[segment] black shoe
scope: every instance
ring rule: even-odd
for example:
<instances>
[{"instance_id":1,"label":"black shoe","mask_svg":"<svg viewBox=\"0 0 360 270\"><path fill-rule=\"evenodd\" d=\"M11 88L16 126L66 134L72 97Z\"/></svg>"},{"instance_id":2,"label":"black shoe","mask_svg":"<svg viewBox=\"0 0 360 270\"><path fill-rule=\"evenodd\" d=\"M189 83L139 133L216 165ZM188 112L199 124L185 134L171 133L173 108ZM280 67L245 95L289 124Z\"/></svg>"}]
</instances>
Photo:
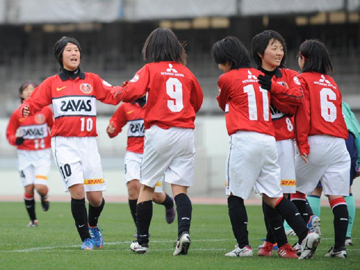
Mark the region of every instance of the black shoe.
<instances>
[{"instance_id":1,"label":"black shoe","mask_svg":"<svg viewBox=\"0 0 360 270\"><path fill-rule=\"evenodd\" d=\"M48 200L46 198L45 200L41 200L41 204L43 211L48 211L49 209L50 204Z\"/></svg>"}]
</instances>

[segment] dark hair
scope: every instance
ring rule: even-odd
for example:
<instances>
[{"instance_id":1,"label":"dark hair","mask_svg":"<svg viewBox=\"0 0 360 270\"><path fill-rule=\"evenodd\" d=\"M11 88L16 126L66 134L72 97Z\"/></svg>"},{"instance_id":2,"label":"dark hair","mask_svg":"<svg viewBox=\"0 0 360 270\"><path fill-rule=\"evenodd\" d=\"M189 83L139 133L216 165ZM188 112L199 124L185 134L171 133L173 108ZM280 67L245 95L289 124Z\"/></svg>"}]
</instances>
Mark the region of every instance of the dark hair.
<instances>
[{"instance_id":1,"label":"dark hair","mask_svg":"<svg viewBox=\"0 0 360 270\"><path fill-rule=\"evenodd\" d=\"M80 58L81 56L81 48L79 43L75 38L63 36L61 39L60 39L55 43L53 51L54 51L54 55L57 61L60 65L63 68L62 57L64 49L68 43L71 43L77 46L80 52Z\"/></svg>"},{"instance_id":2,"label":"dark hair","mask_svg":"<svg viewBox=\"0 0 360 270\"><path fill-rule=\"evenodd\" d=\"M211 54L212 54L213 59L216 64L224 64L229 63L231 67L230 69L236 69L250 67L250 57L248 51L240 40L233 36L229 36L219 41L218 41L213 45Z\"/></svg>"},{"instance_id":3,"label":"dark hair","mask_svg":"<svg viewBox=\"0 0 360 270\"><path fill-rule=\"evenodd\" d=\"M330 53L326 47L325 44L317 40L306 40L300 45L300 49L299 53L301 57L304 57L304 65L301 72L318 72L322 74L327 74L333 71L333 67Z\"/></svg>"},{"instance_id":4,"label":"dark hair","mask_svg":"<svg viewBox=\"0 0 360 270\"><path fill-rule=\"evenodd\" d=\"M170 61L174 61L185 65L187 56L184 49L185 43L180 43L173 31L167 28L158 28L153 30L146 40L142 50L143 58L146 61L151 62Z\"/></svg>"},{"instance_id":5,"label":"dark hair","mask_svg":"<svg viewBox=\"0 0 360 270\"><path fill-rule=\"evenodd\" d=\"M255 62L258 67L261 67L262 63L262 59L261 58L258 54L259 54L263 56L266 49L269 44L270 41L273 40L272 41L271 45L274 41L279 41L283 47L284 54L281 62L279 67L281 68L285 67L285 63L287 58L287 50L286 43L283 37L277 32L273 30L266 30L254 36L251 43L251 50L253 58Z\"/></svg>"},{"instance_id":6,"label":"dark hair","mask_svg":"<svg viewBox=\"0 0 360 270\"><path fill-rule=\"evenodd\" d=\"M28 82L25 82L20 86L19 91L21 102L25 101L24 100L21 96L26 87L29 87L27 86L32 85L35 89L38 85L38 84L34 82L30 81L26 81Z\"/></svg>"}]
</instances>

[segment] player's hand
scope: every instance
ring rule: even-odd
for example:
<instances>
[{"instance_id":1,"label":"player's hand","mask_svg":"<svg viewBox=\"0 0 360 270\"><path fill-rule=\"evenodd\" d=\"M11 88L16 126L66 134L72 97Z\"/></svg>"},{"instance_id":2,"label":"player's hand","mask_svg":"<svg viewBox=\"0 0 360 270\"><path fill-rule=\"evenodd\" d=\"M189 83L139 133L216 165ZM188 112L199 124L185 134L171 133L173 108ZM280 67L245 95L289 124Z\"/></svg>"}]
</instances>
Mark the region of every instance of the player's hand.
<instances>
[{"instance_id":1,"label":"player's hand","mask_svg":"<svg viewBox=\"0 0 360 270\"><path fill-rule=\"evenodd\" d=\"M112 122L111 122L107 128L107 133L111 134L115 132L115 128Z\"/></svg>"},{"instance_id":2,"label":"player's hand","mask_svg":"<svg viewBox=\"0 0 360 270\"><path fill-rule=\"evenodd\" d=\"M22 116L25 118L30 115L30 111L28 106L25 106L22 111Z\"/></svg>"},{"instance_id":3,"label":"player's hand","mask_svg":"<svg viewBox=\"0 0 360 270\"><path fill-rule=\"evenodd\" d=\"M308 164L308 157L310 157L306 154L302 154L301 157L303 161L307 164Z\"/></svg>"},{"instance_id":4,"label":"player's hand","mask_svg":"<svg viewBox=\"0 0 360 270\"><path fill-rule=\"evenodd\" d=\"M272 82L271 80L271 76L267 75L264 76L260 74L258 77L258 82L261 86L262 88L267 90L270 91L271 89Z\"/></svg>"},{"instance_id":5,"label":"player's hand","mask_svg":"<svg viewBox=\"0 0 360 270\"><path fill-rule=\"evenodd\" d=\"M17 137L16 140L15 144L16 142L16 145L22 145L25 139L22 137Z\"/></svg>"}]
</instances>

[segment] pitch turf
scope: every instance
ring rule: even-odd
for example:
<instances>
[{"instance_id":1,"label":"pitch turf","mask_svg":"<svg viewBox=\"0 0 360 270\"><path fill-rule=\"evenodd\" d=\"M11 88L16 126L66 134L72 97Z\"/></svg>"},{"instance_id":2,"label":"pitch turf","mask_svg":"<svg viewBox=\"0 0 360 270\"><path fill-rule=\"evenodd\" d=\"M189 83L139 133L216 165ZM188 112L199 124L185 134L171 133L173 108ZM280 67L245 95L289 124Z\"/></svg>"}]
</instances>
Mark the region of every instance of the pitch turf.
<instances>
[{"instance_id":1,"label":"pitch turf","mask_svg":"<svg viewBox=\"0 0 360 270\"><path fill-rule=\"evenodd\" d=\"M176 239L177 229L176 221L169 226L165 221L165 211L163 206L154 205L154 214L150 230L150 250L148 254L138 255L131 252L129 248L135 230L127 204L107 203L99 224L102 229L105 240L105 245L102 250L86 251L80 251L81 242L76 230L71 214L69 203L52 203L49 212L41 211L40 202L36 204L40 226L36 228L25 227L28 221L23 203L0 203L1 213L0 242L0 269L32 270L87 269L113 270L118 269L154 269L158 270L167 269L171 270L182 269L214 269L218 270L229 269L257 269L272 270L289 269L296 270L300 269L325 270L344 269L348 270L360 269L360 217L356 220L353 230L353 246L348 248L348 260L343 260L324 257L333 242L333 231L331 210L327 207L322 209L321 221L323 238L313 259L304 261L280 259L275 250L271 258L256 257L257 248L265 234L262 214L260 206L248 206L249 226L250 243L255 251L254 258L234 258L224 257L225 253L233 249L235 242L228 217L226 205L193 205L193 215L191 231L192 244L187 256L173 256L173 245ZM296 237L290 237L289 242L294 244Z\"/></svg>"}]
</instances>

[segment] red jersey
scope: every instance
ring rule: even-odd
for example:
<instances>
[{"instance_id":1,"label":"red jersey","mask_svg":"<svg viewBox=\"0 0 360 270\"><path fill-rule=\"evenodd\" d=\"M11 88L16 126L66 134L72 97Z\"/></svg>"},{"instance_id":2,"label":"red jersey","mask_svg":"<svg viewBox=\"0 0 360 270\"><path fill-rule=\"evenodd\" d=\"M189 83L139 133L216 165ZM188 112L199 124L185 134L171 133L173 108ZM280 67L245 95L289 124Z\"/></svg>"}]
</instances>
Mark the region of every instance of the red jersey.
<instances>
[{"instance_id":1,"label":"red jersey","mask_svg":"<svg viewBox=\"0 0 360 270\"><path fill-rule=\"evenodd\" d=\"M114 133L108 133L109 137L112 138L116 136L121 132L123 127L128 123L129 124L128 128L127 137L128 137L126 150L128 151L142 154L144 149L144 139L145 133L144 120L145 108L143 108L137 103L122 103L118 108L109 121L109 123L112 123L115 129Z\"/></svg>"},{"instance_id":2,"label":"red jersey","mask_svg":"<svg viewBox=\"0 0 360 270\"><path fill-rule=\"evenodd\" d=\"M58 74L48 78L36 88L27 100L23 102L20 108L21 112L23 107L28 106L31 114L52 103L54 112L55 120L51 135L52 137L56 136L71 137L92 137L97 136L96 125L96 99L104 103L117 105L119 103L110 92L115 88L94 73L84 73L80 71L80 76L74 79L69 78L63 73Z\"/></svg>"},{"instance_id":3,"label":"red jersey","mask_svg":"<svg viewBox=\"0 0 360 270\"><path fill-rule=\"evenodd\" d=\"M219 93L217 100L221 109L226 112L226 122L228 134L231 135L238 131L252 131L273 136L275 135L270 113L270 92L261 88L257 78L262 72L252 68L241 68L236 70L231 70L220 76L218 81ZM297 104L302 102L302 91L295 89L285 87L279 84L273 83L271 93L277 96L278 100L283 101L288 100L289 103Z\"/></svg>"},{"instance_id":4,"label":"red jersey","mask_svg":"<svg viewBox=\"0 0 360 270\"><path fill-rule=\"evenodd\" d=\"M289 104L286 102L280 101L276 96L272 95L271 100L271 116L273 123L275 131L275 138L277 141L291 139L295 139L294 126L294 115L298 106ZM279 84L288 88L292 88L299 89L300 87L298 77L297 79L298 72L290 69L278 68L272 78L272 80Z\"/></svg>"},{"instance_id":5,"label":"red jersey","mask_svg":"<svg viewBox=\"0 0 360 270\"><path fill-rule=\"evenodd\" d=\"M295 117L296 129L296 139L300 153L301 154L310 154L310 149L308 143L308 136L317 135L327 135L347 139L348 137L348 133L344 118L342 114L342 95L335 82L332 77L315 72L306 72L299 75L299 78L304 90L304 103L299 107Z\"/></svg>"},{"instance_id":6,"label":"red jersey","mask_svg":"<svg viewBox=\"0 0 360 270\"><path fill-rule=\"evenodd\" d=\"M11 145L12 145L17 146L17 149L22 150L39 150L46 149L51 147L50 130L53 125L53 115L51 109L47 106L42 109L42 110L27 118L23 118L19 110L15 110L11 116L7 127L6 134L7 139ZM22 137L25 139L22 145L16 145L16 137Z\"/></svg>"},{"instance_id":7,"label":"red jersey","mask_svg":"<svg viewBox=\"0 0 360 270\"><path fill-rule=\"evenodd\" d=\"M194 129L194 121L197 113L202 105L203 97L201 88L196 78L190 70L185 66L179 63L172 61L161 61L147 64L141 68L122 90L114 93L119 100L126 102L132 102L143 95L148 94L145 109L145 116L144 121L146 130L153 125L156 125L164 129L172 127L189 128Z\"/></svg>"}]
</instances>

